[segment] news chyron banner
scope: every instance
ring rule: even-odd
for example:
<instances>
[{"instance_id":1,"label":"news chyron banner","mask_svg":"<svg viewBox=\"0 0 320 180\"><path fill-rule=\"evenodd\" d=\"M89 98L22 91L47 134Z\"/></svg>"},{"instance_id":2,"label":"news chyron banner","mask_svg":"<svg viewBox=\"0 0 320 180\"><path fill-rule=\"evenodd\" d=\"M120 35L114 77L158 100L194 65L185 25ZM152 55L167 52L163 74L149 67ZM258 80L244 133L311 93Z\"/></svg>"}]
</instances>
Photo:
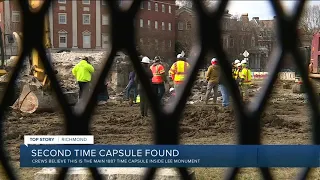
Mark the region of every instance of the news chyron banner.
<instances>
[{"instance_id":1,"label":"news chyron banner","mask_svg":"<svg viewBox=\"0 0 320 180\"><path fill-rule=\"evenodd\" d=\"M94 136L25 136L24 144L20 146L20 166L28 168L33 167L320 167L320 146L304 145L261 145L257 146L245 145L164 145L100 145L94 144Z\"/></svg>"}]
</instances>

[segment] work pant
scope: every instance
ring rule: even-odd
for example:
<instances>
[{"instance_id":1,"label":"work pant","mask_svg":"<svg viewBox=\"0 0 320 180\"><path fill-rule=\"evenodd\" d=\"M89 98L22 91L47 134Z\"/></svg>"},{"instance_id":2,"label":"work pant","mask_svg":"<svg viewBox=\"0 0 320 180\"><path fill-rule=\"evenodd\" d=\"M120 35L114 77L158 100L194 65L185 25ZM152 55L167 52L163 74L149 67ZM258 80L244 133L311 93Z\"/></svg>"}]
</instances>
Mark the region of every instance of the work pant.
<instances>
[{"instance_id":1,"label":"work pant","mask_svg":"<svg viewBox=\"0 0 320 180\"><path fill-rule=\"evenodd\" d=\"M83 97L82 96L85 90L85 87L86 89L89 84L89 82L78 82L79 88L79 99Z\"/></svg>"},{"instance_id":2,"label":"work pant","mask_svg":"<svg viewBox=\"0 0 320 180\"><path fill-rule=\"evenodd\" d=\"M147 97L145 92L140 90L139 92L140 98L140 108L141 116L145 117L148 116L148 104L149 106L148 102Z\"/></svg>"},{"instance_id":3,"label":"work pant","mask_svg":"<svg viewBox=\"0 0 320 180\"><path fill-rule=\"evenodd\" d=\"M134 83L129 83L126 90L126 98L129 99L130 99L130 91L133 90L133 100L136 101L137 92L136 91L136 87Z\"/></svg>"},{"instance_id":4,"label":"work pant","mask_svg":"<svg viewBox=\"0 0 320 180\"><path fill-rule=\"evenodd\" d=\"M160 83L162 84L152 84L154 91L156 94L158 98L158 99L160 103L165 92L165 87L164 83Z\"/></svg>"},{"instance_id":5,"label":"work pant","mask_svg":"<svg viewBox=\"0 0 320 180\"><path fill-rule=\"evenodd\" d=\"M218 83L210 82L208 82L207 87L205 98L205 103L207 104L210 97L211 92L213 89L214 94L213 98L213 102L216 103L218 94Z\"/></svg>"},{"instance_id":6,"label":"work pant","mask_svg":"<svg viewBox=\"0 0 320 180\"><path fill-rule=\"evenodd\" d=\"M242 84L241 87L243 100L249 100L249 89L250 85L248 84Z\"/></svg>"},{"instance_id":7,"label":"work pant","mask_svg":"<svg viewBox=\"0 0 320 180\"><path fill-rule=\"evenodd\" d=\"M229 106L229 94L228 90L226 86L222 84L219 85L222 97L222 106L225 107Z\"/></svg>"}]
</instances>

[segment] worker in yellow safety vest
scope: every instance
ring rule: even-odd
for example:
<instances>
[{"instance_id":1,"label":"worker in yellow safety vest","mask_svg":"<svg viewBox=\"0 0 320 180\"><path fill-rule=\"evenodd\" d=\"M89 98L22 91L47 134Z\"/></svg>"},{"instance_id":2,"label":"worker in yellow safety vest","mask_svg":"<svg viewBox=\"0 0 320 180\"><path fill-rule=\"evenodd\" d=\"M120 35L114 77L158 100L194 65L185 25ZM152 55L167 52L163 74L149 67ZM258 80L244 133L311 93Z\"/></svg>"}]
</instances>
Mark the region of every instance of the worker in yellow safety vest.
<instances>
[{"instance_id":1,"label":"worker in yellow safety vest","mask_svg":"<svg viewBox=\"0 0 320 180\"><path fill-rule=\"evenodd\" d=\"M177 60L171 67L169 71L169 74L174 83L174 87L177 93L177 90L182 83L183 83L185 78L187 74L187 72L190 67L189 63L185 61L187 60L180 54L177 55Z\"/></svg>"},{"instance_id":2,"label":"worker in yellow safety vest","mask_svg":"<svg viewBox=\"0 0 320 180\"><path fill-rule=\"evenodd\" d=\"M251 71L247 66L247 61L245 60L243 60L241 61L242 69L240 73L241 83L241 87L244 100L244 101L248 101L249 99L249 95L248 91L252 83L252 76Z\"/></svg>"},{"instance_id":3,"label":"worker in yellow safety vest","mask_svg":"<svg viewBox=\"0 0 320 180\"><path fill-rule=\"evenodd\" d=\"M238 60L236 60L232 63L232 67L233 77L236 78L236 74L238 70L238 67L237 66L240 62L240 60L236 59Z\"/></svg>"}]
</instances>

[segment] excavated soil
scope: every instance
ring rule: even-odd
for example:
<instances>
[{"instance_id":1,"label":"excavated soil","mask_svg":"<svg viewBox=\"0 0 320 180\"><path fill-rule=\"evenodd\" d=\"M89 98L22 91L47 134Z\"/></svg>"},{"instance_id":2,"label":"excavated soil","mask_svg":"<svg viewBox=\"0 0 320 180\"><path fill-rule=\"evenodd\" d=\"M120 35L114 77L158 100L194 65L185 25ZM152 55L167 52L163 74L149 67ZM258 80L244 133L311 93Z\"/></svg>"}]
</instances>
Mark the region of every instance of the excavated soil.
<instances>
[{"instance_id":1,"label":"excavated soil","mask_svg":"<svg viewBox=\"0 0 320 180\"><path fill-rule=\"evenodd\" d=\"M268 104L268 106L262 114L262 121L261 125L262 129L262 143L267 144L306 144L311 142L311 128L309 121L309 111L302 95L297 95L290 93L290 90L283 90L274 92ZM135 105L131 107L124 104L118 105L109 103L108 105L98 106L92 120L91 129L95 139L95 144L148 144L152 143L153 134L152 121L149 117L145 123L139 115L139 107ZM190 144L237 144L238 134L234 110L231 108L223 108L219 105L209 105L197 104L195 105L187 105L180 124L181 143ZM64 133L64 124L62 114L56 113L45 113L28 115L10 111L8 114L4 126L5 143L11 160L15 162L19 162L19 147L23 142L23 135L58 135ZM30 170L32 175L38 169L22 169L20 172L24 177L29 175L31 180Z\"/></svg>"}]
</instances>

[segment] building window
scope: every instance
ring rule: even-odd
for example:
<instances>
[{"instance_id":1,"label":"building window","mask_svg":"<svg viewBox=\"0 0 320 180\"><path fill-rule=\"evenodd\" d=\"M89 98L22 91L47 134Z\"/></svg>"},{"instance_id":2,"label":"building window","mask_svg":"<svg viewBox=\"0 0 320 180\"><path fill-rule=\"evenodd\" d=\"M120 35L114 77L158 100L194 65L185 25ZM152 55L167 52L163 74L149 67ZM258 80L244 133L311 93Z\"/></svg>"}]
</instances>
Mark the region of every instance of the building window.
<instances>
[{"instance_id":1,"label":"building window","mask_svg":"<svg viewBox=\"0 0 320 180\"><path fill-rule=\"evenodd\" d=\"M90 4L90 0L82 0L82 4Z\"/></svg>"},{"instance_id":2,"label":"building window","mask_svg":"<svg viewBox=\"0 0 320 180\"><path fill-rule=\"evenodd\" d=\"M83 24L86 25L90 25L90 14L83 14Z\"/></svg>"},{"instance_id":3,"label":"building window","mask_svg":"<svg viewBox=\"0 0 320 180\"><path fill-rule=\"evenodd\" d=\"M103 7L105 4L106 6L106 0L101 0L102 2Z\"/></svg>"},{"instance_id":4,"label":"building window","mask_svg":"<svg viewBox=\"0 0 320 180\"><path fill-rule=\"evenodd\" d=\"M20 22L20 12L18 11L12 11L12 22Z\"/></svg>"},{"instance_id":5,"label":"building window","mask_svg":"<svg viewBox=\"0 0 320 180\"><path fill-rule=\"evenodd\" d=\"M109 16L107 15L102 15L102 25L109 25Z\"/></svg>"},{"instance_id":6,"label":"building window","mask_svg":"<svg viewBox=\"0 0 320 180\"><path fill-rule=\"evenodd\" d=\"M252 47L255 46L255 40L256 39L252 38L251 43Z\"/></svg>"},{"instance_id":7,"label":"building window","mask_svg":"<svg viewBox=\"0 0 320 180\"><path fill-rule=\"evenodd\" d=\"M144 9L144 1L142 1L140 5L140 9Z\"/></svg>"},{"instance_id":8,"label":"building window","mask_svg":"<svg viewBox=\"0 0 320 180\"><path fill-rule=\"evenodd\" d=\"M102 35L102 40L103 44L102 42L102 48L108 48L109 42L109 36L107 35Z\"/></svg>"},{"instance_id":9,"label":"building window","mask_svg":"<svg viewBox=\"0 0 320 180\"><path fill-rule=\"evenodd\" d=\"M143 27L143 19L140 19L140 27Z\"/></svg>"},{"instance_id":10,"label":"building window","mask_svg":"<svg viewBox=\"0 0 320 180\"><path fill-rule=\"evenodd\" d=\"M165 12L165 6L166 5L162 4L162 12L166 13Z\"/></svg>"},{"instance_id":11,"label":"building window","mask_svg":"<svg viewBox=\"0 0 320 180\"><path fill-rule=\"evenodd\" d=\"M58 0L58 3L65 4L66 4L66 0Z\"/></svg>"},{"instance_id":12,"label":"building window","mask_svg":"<svg viewBox=\"0 0 320 180\"><path fill-rule=\"evenodd\" d=\"M155 3L155 11L158 11L158 3Z\"/></svg>"},{"instance_id":13,"label":"building window","mask_svg":"<svg viewBox=\"0 0 320 180\"><path fill-rule=\"evenodd\" d=\"M182 22L178 22L178 30L183 30L184 23Z\"/></svg>"},{"instance_id":14,"label":"building window","mask_svg":"<svg viewBox=\"0 0 320 180\"><path fill-rule=\"evenodd\" d=\"M162 22L162 30L165 30L165 24L166 23Z\"/></svg>"},{"instance_id":15,"label":"building window","mask_svg":"<svg viewBox=\"0 0 320 180\"><path fill-rule=\"evenodd\" d=\"M155 29L158 29L158 23L159 22L155 21Z\"/></svg>"},{"instance_id":16,"label":"building window","mask_svg":"<svg viewBox=\"0 0 320 180\"><path fill-rule=\"evenodd\" d=\"M186 24L186 30L190 30L191 28L191 24L189 20Z\"/></svg>"},{"instance_id":17,"label":"building window","mask_svg":"<svg viewBox=\"0 0 320 180\"><path fill-rule=\"evenodd\" d=\"M149 19L148 21L148 28L152 27L151 26L151 23Z\"/></svg>"},{"instance_id":18,"label":"building window","mask_svg":"<svg viewBox=\"0 0 320 180\"><path fill-rule=\"evenodd\" d=\"M59 18L59 24L67 24L67 17L66 13L60 13L58 14Z\"/></svg>"},{"instance_id":19,"label":"building window","mask_svg":"<svg viewBox=\"0 0 320 180\"><path fill-rule=\"evenodd\" d=\"M172 43L170 39L169 41L169 43L168 47L172 47Z\"/></svg>"},{"instance_id":20,"label":"building window","mask_svg":"<svg viewBox=\"0 0 320 180\"><path fill-rule=\"evenodd\" d=\"M234 46L234 39L232 38L230 38L230 48L233 48Z\"/></svg>"},{"instance_id":21,"label":"building window","mask_svg":"<svg viewBox=\"0 0 320 180\"><path fill-rule=\"evenodd\" d=\"M67 48L67 34L59 34L59 48Z\"/></svg>"},{"instance_id":22,"label":"building window","mask_svg":"<svg viewBox=\"0 0 320 180\"><path fill-rule=\"evenodd\" d=\"M140 38L140 44L143 45L143 38Z\"/></svg>"},{"instance_id":23,"label":"building window","mask_svg":"<svg viewBox=\"0 0 320 180\"><path fill-rule=\"evenodd\" d=\"M171 11L171 6L169 5L168 9L169 13L173 13Z\"/></svg>"},{"instance_id":24,"label":"building window","mask_svg":"<svg viewBox=\"0 0 320 180\"><path fill-rule=\"evenodd\" d=\"M164 52L166 48L165 44L165 40L163 40L162 45L162 49Z\"/></svg>"},{"instance_id":25,"label":"building window","mask_svg":"<svg viewBox=\"0 0 320 180\"><path fill-rule=\"evenodd\" d=\"M171 31L172 30L171 23L168 23L168 30Z\"/></svg>"},{"instance_id":26,"label":"building window","mask_svg":"<svg viewBox=\"0 0 320 180\"><path fill-rule=\"evenodd\" d=\"M2 14L0 12L0 23L2 20Z\"/></svg>"},{"instance_id":27,"label":"building window","mask_svg":"<svg viewBox=\"0 0 320 180\"><path fill-rule=\"evenodd\" d=\"M91 33L87 31L83 33L83 48L91 48Z\"/></svg>"},{"instance_id":28,"label":"building window","mask_svg":"<svg viewBox=\"0 0 320 180\"><path fill-rule=\"evenodd\" d=\"M151 2L148 2L148 10L151 10Z\"/></svg>"}]
</instances>

